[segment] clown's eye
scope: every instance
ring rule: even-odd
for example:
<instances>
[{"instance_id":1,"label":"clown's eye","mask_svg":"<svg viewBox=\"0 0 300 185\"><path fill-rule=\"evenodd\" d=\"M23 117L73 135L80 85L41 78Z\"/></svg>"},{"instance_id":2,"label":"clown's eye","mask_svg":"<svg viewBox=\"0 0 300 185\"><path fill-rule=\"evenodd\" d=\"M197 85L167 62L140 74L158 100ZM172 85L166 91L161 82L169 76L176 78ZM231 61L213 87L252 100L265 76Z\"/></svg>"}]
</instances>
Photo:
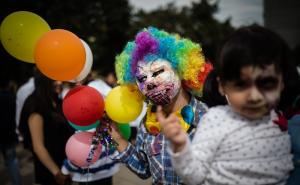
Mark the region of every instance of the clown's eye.
<instances>
[{"instance_id":1,"label":"clown's eye","mask_svg":"<svg viewBox=\"0 0 300 185\"><path fill-rule=\"evenodd\" d=\"M155 77L164 72L164 69L161 69L157 71L152 74L152 77Z\"/></svg>"},{"instance_id":2,"label":"clown's eye","mask_svg":"<svg viewBox=\"0 0 300 185\"><path fill-rule=\"evenodd\" d=\"M146 76L139 76L141 77L137 77L138 82L141 83L145 81L146 80Z\"/></svg>"}]
</instances>

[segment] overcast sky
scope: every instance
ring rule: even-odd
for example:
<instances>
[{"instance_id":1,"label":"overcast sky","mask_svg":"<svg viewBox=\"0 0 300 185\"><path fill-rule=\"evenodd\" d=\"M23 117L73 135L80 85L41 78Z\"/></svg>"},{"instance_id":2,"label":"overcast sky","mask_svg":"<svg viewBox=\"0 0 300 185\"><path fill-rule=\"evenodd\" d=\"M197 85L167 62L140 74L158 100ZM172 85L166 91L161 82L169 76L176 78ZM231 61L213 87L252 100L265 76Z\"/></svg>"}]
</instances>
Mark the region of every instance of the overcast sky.
<instances>
[{"instance_id":1,"label":"overcast sky","mask_svg":"<svg viewBox=\"0 0 300 185\"><path fill-rule=\"evenodd\" d=\"M220 0L219 7L219 12L215 15L217 19L222 21L231 16L231 22L233 26L238 27L242 25L248 25L254 23L263 24L263 0ZM175 5L179 7L182 6L189 6L193 2L198 0L129 0L132 6L136 8L141 8L147 11L155 9L159 7L159 6L163 6L170 2L175 2Z\"/></svg>"}]
</instances>

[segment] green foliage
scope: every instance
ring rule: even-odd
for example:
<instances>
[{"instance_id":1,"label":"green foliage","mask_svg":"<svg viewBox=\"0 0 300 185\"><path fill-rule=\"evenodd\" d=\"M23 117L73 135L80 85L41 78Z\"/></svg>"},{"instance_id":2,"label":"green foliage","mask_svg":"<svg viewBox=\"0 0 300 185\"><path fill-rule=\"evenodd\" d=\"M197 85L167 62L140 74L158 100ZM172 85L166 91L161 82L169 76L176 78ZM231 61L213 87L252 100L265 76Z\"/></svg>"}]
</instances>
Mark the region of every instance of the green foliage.
<instances>
[{"instance_id":1,"label":"green foliage","mask_svg":"<svg viewBox=\"0 0 300 185\"><path fill-rule=\"evenodd\" d=\"M141 10L134 14L131 23L131 29L130 33L131 37L138 31L144 27L153 26L163 29L169 32L177 33L184 37L190 38L192 40L201 44L203 48L204 53L208 60L213 61L215 60L216 51L222 41L226 35L230 34L234 29L231 25L229 19L222 23L215 19L213 15L218 11L218 2L212 3L208 0L201 0L193 3L192 2L192 6L188 7L177 8L173 3L171 3L164 7L160 7L159 9L148 12Z\"/></svg>"}]
</instances>

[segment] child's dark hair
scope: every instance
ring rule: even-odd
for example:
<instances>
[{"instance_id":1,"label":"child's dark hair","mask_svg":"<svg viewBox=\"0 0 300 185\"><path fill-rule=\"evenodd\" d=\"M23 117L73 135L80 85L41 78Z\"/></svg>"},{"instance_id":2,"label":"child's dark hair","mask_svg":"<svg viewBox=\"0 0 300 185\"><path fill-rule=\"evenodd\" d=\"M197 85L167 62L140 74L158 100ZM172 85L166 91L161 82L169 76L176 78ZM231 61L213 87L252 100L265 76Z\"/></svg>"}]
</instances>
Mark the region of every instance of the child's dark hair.
<instances>
[{"instance_id":1,"label":"child's dark hair","mask_svg":"<svg viewBox=\"0 0 300 185\"><path fill-rule=\"evenodd\" d=\"M293 101L300 91L299 87L300 87L299 83L300 79L291 57L291 52L288 46L280 36L268 29L257 25L250 25L252 26L243 27L238 29L225 40L219 54L218 59L215 65L216 75L220 78L220 82L224 83L228 81L240 79L240 72L243 67L251 66L255 66L263 68L269 65L274 64L276 72L282 74L285 87L284 91L282 93L279 109L284 110L287 106L291 105ZM216 96L216 104L218 101L219 96ZM218 91L218 89L214 89L214 91ZM209 92L205 92L204 88L204 94Z\"/></svg>"},{"instance_id":2,"label":"child's dark hair","mask_svg":"<svg viewBox=\"0 0 300 185\"><path fill-rule=\"evenodd\" d=\"M201 98L200 96L200 100L205 103L208 107L211 107L219 105L227 105L226 98L219 93L218 88L217 74L215 69L214 69L210 71L210 72L206 77L203 89L203 94Z\"/></svg>"},{"instance_id":3,"label":"child's dark hair","mask_svg":"<svg viewBox=\"0 0 300 185\"><path fill-rule=\"evenodd\" d=\"M271 31L267 29L257 25L251 25L253 26L243 27L236 31L226 39L220 52L218 58L216 69L221 82L236 80L240 78L240 72L243 67L250 66L255 66L263 68L268 65L274 64L276 72L281 73L285 79L285 75L286 77L290 58L289 57L289 49L287 45L278 35Z\"/></svg>"}]
</instances>

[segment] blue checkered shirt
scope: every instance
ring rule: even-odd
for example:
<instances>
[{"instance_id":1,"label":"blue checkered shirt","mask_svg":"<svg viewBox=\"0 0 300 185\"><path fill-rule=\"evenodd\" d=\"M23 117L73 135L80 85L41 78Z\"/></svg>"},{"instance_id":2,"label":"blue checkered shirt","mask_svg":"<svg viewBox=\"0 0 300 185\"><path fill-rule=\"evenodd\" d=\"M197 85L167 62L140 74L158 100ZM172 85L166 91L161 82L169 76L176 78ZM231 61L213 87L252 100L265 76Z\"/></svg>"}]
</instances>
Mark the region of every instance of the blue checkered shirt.
<instances>
[{"instance_id":1,"label":"blue checkered shirt","mask_svg":"<svg viewBox=\"0 0 300 185\"><path fill-rule=\"evenodd\" d=\"M138 130L135 146L130 143L125 150L116 157L117 160L119 160L127 165L127 167L141 178L146 179L152 176L153 184L156 185L164 184L165 185L170 185L183 184L179 176L177 176L172 166L170 156L167 151L168 142L165 138L163 134L159 134L155 136L148 133L144 125L145 124L140 124L140 128ZM201 116L208 110L205 104L192 97L189 105L193 107L194 113L195 113L194 118L192 125L194 128L189 133L190 138L194 137L195 128L196 128Z\"/></svg>"}]
</instances>

